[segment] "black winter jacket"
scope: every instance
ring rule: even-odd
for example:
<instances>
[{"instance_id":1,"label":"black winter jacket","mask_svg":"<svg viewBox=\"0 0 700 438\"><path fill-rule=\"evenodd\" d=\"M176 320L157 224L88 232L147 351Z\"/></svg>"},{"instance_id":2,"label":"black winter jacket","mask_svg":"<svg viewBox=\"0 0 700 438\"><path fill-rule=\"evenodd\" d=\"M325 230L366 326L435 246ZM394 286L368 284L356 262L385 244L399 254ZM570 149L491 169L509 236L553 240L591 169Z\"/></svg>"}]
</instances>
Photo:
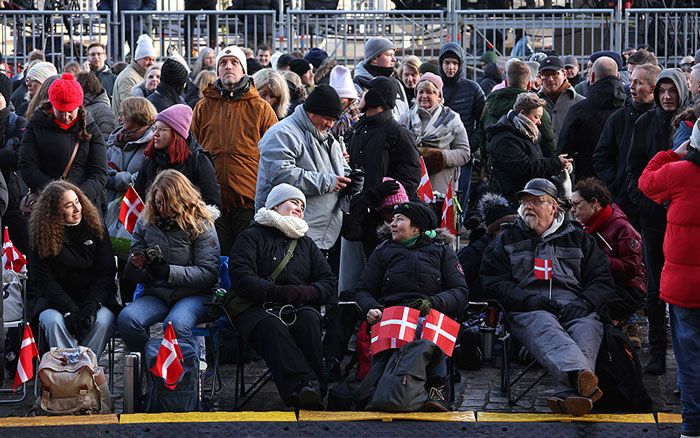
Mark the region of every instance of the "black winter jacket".
<instances>
[{"instance_id":1,"label":"black winter jacket","mask_svg":"<svg viewBox=\"0 0 700 438\"><path fill-rule=\"evenodd\" d=\"M484 252L493 239L486 233L480 238L469 243L469 245L461 249L458 253L458 258L463 269L467 285L469 289L470 297L470 301L482 301L494 298L488 295L484 289L479 275L480 267Z\"/></svg>"},{"instance_id":2,"label":"black winter jacket","mask_svg":"<svg viewBox=\"0 0 700 438\"><path fill-rule=\"evenodd\" d=\"M21 193L19 177L19 159L20 143L28 123L26 119L17 115L11 115L9 108L0 110L0 169L8 187L8 211L18 210L21 197L24 193ZM14 119L12 131L10 133L10 117Z\"/></svg>"},{"instance_id":3,"label":"black winter jacket","mask_svg":"<svg viewBox=\"0 0 700 438\"><path fill-rule=\"evenodd\" d=\"M172 106L178 104L186 104L184 100L180 95L177 90L162 81L153 93L146 98L153 104L157 111L159 113Z\"/></svg>"},{"instance_id":4,"label":"black winter jacket","mask_svg":"<svg viewBox=\"0 0 700 438\"><path fill-rule=\"evenodd\" d=\"M513 118L518 115L512 111L500 119L498 123L487 128L486 133L488 140L488 150L490 174L489 189L506 197L512 204L516 203L515 195L517 191L521 190L531 178L548 178L561 173L561 165L558 157L544 158L538 144L533 143L531 139L517 129L513 124Z\"/></svg>"},{"instance_id":5,"label":"black winter jacket","mask_svg":"<svg viewBox=\"0 0 700 438\"><path fill-rule=\"evenodd\" d=\"M628 158L627 167L627 180L629 197L638 209L640 214L640 223L643 228L663 232L666 227L666 208L654 202L639 191L638 186L638 180L648 163L658 152L671 148L674 129L672 122L673 117L690 102L688 89L684 74L679 69L665 69L659 76L654 92L656 108L641 115L634 126ZM664 111L661 107L661 103L658 94L660 82L673 81L679 94L679 104L676 111Z\"/></svg>"},{"instance_id":6,"label":"black winter jacket","mask_svg":"<svg viewBox=\"0 0 700 438\"><path fill-rule=\"evenodd\" d=\"M488 63L484 68L484 77L478 82L485 96L488 96L491 92L494 86L498 84L503 80L496 64L494 63Z\"/></svg>"},{"instance_id":7,"label":"black winter jacket","mask_svg":"<svg viewBox=\"0 0 700 438\"><path fill-rule=\"evenodd\" d=\"M114 85L117 77L111 70L109 66L105 64L105 65L101 71L94 71L95 75L97 76L111 100L113 93Z\"/></svg>"},{"instance_id":8,"label":"black winter jacket","mask_svg":"<svg viewBox=\"0 0 700 438\"><path fill-rule=\"evenodd\" d=\"M146 158L134 184L134 188L143 200L147 192L158 173L166 169L174 169L183 173L200 192L205 204L221 207L221 197L220 188L216 180L215 171L212 159L207 151L203 149L194 139L191 134L187 140L191 153L183 164L175 165L168 163L167 151L156 151L155 156L151 159Z\"/></svg>"},{"instance_id":9,"label":"black winter jacket","mask_svg":"<svg viewBox=\"0 0 700 438\"><path fill-rule=\"evenodd\" d=\"M80 131L79 121L66 131L56 125L52 115L39 108L34 113L28 125L21 144L19 166L22 179L34 193L38 193L47 184L60 178L71 156ZM105 141L99 128L87 112L87 131L91 136L91 140L81 140L75 157L66 179L79 187L98 208L102 201L107 177L107 165Z\"/></svg>"},{"instance_id":10,"label":"black winter jacket","mask_svg":"<svg viewBox=\"0 0 700 438\"><path fill-rule=\"evenodd\" d=\"M391 111L385 111L374 116L362 116L354 127L348 149L351 168L364 168L365 176L363 191L352 199L349 213L343 217L343 236L350 240L362 240L366 255L370 254L379 242L375 229L383 220L375 210L383 202L371 190L381 183L384 177L390 177L400 182L404 187L409 197L415 197L421 176L421 170L416 140L412 133L394 119Z\"/></svg>"},{"instance_id":11,"label":"black winter jacket","mask_svg":"<svg viewBox=\"0 0 700 438\"><path fill-rule=\"evenodd\" d=\"M255 223L239 234L231 250L229 270L232 281L232 290L240 297L259 305L272 300L271 295L277 287L287 285L313 285L318 293L317 301L308 304L318 307L326 304L337 295L337 281L325 258L312 239L307 236L299 238L293 256L274 282L270 281L269 277L275 270L285 255L290 239L275 228Z\"/></svg>"},{"instance_id":12,"label":"black winter jacket","mask_svg":"<svg viewBox=\"0 0 700 438\"><path fill-rule=\"evenodd\" d=\"M616 77L609 76L595 82L590 88L586 99L577 103L570 108L565 119L558 137L557 154L569 154L574 160L575 168L574 172L578 180L596 175L592 162L592 155L601 135L607 119L611 114L624 106L626 96L622 82Z\"/></svg>"},{"instance_id":13,"label":"black winter jacket","mask_svg":"<svg viewBox=\"0 0 700 438\"><path fill-rule=\"evenodd\" d=\"M435 309L448 315L460 316L468 300L468 290L463 272L456 255L447 238L447 232L439 229L440 233L435 240L422 235L411 248L389 239L380 244L369 257L355 291L355 299L365 315L370 309L388 307L398 305L406 306L420 298L429 298Z\"/></svg>"},{"instance_id":14,"label":"black winter jacket","mask_svg":"<svg viewBox=\"0 0 700 438\"><path fill-rule=\"evenodd\" d=\"M500 227L502 231L487 248L483 256L480 273L484 289L503 303L507 311L524 311L525 300L531 296L549 294L549 281L536 279L534 275L534 257L553 260L552 297L567 298L566 303L581 295L598 309L615 296L614 284L609 268L608 259L592 237L584 231L580 224L564 219L556 231L543 238L526 226L522 219L518 218L513 224L505 224Z\"/></svg>"},{"instance_id":15,"label":"black winter jacket","mask_svg":"<svg viewBox=\"0 0 700 438\"><path fill-rule=\"evenodd\" d=\"M444 84L443 91L444 101L444 105L448 107L459 114L467 133L472 150L476 150L480 145L475 145L473 138L477 123L480 119L485 103L486 98L479 84L471 80L464 78L464 60L463 51L459 45L455 43L447 43L441 47L439 58L439 72ZM459 61L459 68L456 75L449 79L442 68L442 60L448 55L453 58L456 57Z\"/></svg>"},{"instance_id":16,"label":"black winter jacket","mask_svg":"<svg viewBox=\"0 0 700 438\"><path fill-rule=\"evenodd\" d=\"M640 116L653 107L653 103L647 104L636 104L632 103L615 112L608 118L593 155L592 160L594 168L598 176L606 185L611 192L613 200L626 213L628 217L635 218L638 214L635 206L630 199L627 190L627 161L635 122Z\"/></svg>"},{"instance_id":17,"label":"black winter jacket","mask_svg":"<svg viewBox=\"0 0 700 438\"><path fill-rule=\"evenodd\" d=\"M28 268L31 273L28 282L29 291L36 295L36 300L32 308L32 315L37 315L42 311L50 308L58 311L62 314L78 312L89 299L97 302L100 306L113 304L116 291L115 276L116 270L111 242L106 227L100 240L87 225L86 221L82 221L79 225L65 228L64 244L59 256L40 258L35 248L29 253Z\"/></svg>"}]
</instances>

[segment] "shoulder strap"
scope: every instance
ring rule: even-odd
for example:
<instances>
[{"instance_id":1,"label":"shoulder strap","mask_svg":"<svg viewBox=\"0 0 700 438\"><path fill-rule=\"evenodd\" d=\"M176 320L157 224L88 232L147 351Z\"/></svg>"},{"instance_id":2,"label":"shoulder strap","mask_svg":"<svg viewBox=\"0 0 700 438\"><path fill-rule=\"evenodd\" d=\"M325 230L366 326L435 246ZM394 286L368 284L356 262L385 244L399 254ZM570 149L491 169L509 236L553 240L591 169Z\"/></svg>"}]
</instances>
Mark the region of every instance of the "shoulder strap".
<instances>
[{"instance_id":1,"label":"shoulder strap","mask_svg":"<svg viewBox=\"0 0 700 438\"><path fill-rule=\"evenodd\" d=\"M276 268L270 276L269 279L274 282L279 275L286 266L291 259L293 255L295 249L297 245L298 239L292 239L289 244L286 252L284 257Z\"/></svg>"},{"instance_id":2,"label":"shoulder strap","mask_svg":"<svg viewBox=\"0 0 700 438\"><path fill-rule=\"evenodd\" d=\"M76 156L80 141L78 140L75 145L72 152L71 156L62 174L61 179L65 179L71 167Z\"/></svg>"}]
</instances>

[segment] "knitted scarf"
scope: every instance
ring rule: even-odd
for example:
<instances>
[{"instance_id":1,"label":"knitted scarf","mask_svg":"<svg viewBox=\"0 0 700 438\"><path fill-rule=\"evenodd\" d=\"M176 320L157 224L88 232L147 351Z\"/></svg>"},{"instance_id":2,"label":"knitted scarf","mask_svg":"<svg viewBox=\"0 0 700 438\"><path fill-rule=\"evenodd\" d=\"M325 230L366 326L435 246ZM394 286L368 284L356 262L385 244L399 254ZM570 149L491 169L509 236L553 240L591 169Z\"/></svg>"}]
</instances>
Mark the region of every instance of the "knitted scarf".
<instances>
[{"instance_id":1,"label":"knitted scarf","mask_svg":"<svg viewBox=\"0 0 700 438\"><path fill-rule=\"evenodd\" d=\"M297 239L304 236L308 230L308 224L302 219L291 216L283 216L273 210L269 210L263 207L256 212L254 219L259 224L277 229L290 238Z\"/></svg>"},{"instance_id":2,"label":"knitted scarf","mask_svg":"<svg viewBox=\"0 0 700 438\"><path fill-rule=\"evenodd\" d=\"M511 118L513 124L515 128L530 139L534 143L538 143L540 139L540 133L538 127L529 119L524 115L519 112L516 116Z\"/></svg>"}]
</instances>

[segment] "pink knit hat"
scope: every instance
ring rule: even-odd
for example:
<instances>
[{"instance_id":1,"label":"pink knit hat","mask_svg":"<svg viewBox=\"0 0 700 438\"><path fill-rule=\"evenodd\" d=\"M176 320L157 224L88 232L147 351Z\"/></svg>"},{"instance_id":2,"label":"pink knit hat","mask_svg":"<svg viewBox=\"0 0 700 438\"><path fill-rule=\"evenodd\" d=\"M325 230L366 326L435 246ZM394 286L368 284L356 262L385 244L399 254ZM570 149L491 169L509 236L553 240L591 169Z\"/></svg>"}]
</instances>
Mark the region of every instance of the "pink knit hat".
<instances>
[{"instance_id":1,"label":"pink knit hat","mask_svg":"<svg viewBox=\"0 0 700 438\"><path fill-rule=\"evenodd\" d=\"M443 90L443 82L440 76L434 74L429 72L427 72L420 77L416 85L416 88L420 82L424 81L428 81L435 85L438 90L439 90L441 94Z\"/></svg>"},{"instance_id":2,"label":"pink knit hat","mask_svg":"<svg viewBox=\"0 0 700 438\"><path fill-rule=\"evenodd\" d=\"M166 124L185 139L187 139L189 135L189 131L193 114L192 110L188 105L180 104L176 104L160 112L156 117L156 121L161 121Z\"/></svg>"},{"instance_id":3,"label":"pink knit hat","mask_svg":"<svg viewBox=\"0 0 700 438\"><path fill-rule=\"evenodd\" d=\"M387 196L383 200L381 204L378 208L378 210L387 208L391 208L402 203L409 202L406 190L400 182L396 181L398 185L399 185L399 190L395 194ZM395 181L394 178L384 177L382 182L391 181Z\"/></svg>"}]
</instances>

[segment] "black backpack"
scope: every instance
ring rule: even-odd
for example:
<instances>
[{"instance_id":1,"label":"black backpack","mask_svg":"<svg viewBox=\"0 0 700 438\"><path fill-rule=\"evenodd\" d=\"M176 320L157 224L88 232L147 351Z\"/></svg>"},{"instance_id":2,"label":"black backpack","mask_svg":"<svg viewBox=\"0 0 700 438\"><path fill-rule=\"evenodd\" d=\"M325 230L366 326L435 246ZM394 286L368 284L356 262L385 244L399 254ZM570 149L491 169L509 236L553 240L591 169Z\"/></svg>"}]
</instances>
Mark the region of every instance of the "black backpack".
<instances>
[{"instance_id":1,"label":"black backpack","mask_svg":"<svg viewBox=\"0 0 700 438\"><path fill-rule=\"evenodd\" d=\"M599 378L599 386L603 393L602 398L596 402L596 408L605 411L619 411L650 412L652 405L652 401L643 382L643 371L635 350L626 335L617 327L610 324L604 324L604 333L596 363L596 374Z\"/></svg>"},{"instance_id":2,"label":"black backpack","mask_svg":"<svg viewBox=\"0 0 700 438\"><path fill-rule=\"evenodd\" d=\"M144 407L145 412L153 413L168 412L188 412L199 411L201 407L201 394L199 368L200 347L198 343L183 339L177 340L184 359L183 367L184 372L173 391L166 387L162 378L154 376L149 369L154 365L162 342L161 338L149 340L146 345L145 358L148 370L146 374L147 388Z\"/></svg>"}]
</instances>

